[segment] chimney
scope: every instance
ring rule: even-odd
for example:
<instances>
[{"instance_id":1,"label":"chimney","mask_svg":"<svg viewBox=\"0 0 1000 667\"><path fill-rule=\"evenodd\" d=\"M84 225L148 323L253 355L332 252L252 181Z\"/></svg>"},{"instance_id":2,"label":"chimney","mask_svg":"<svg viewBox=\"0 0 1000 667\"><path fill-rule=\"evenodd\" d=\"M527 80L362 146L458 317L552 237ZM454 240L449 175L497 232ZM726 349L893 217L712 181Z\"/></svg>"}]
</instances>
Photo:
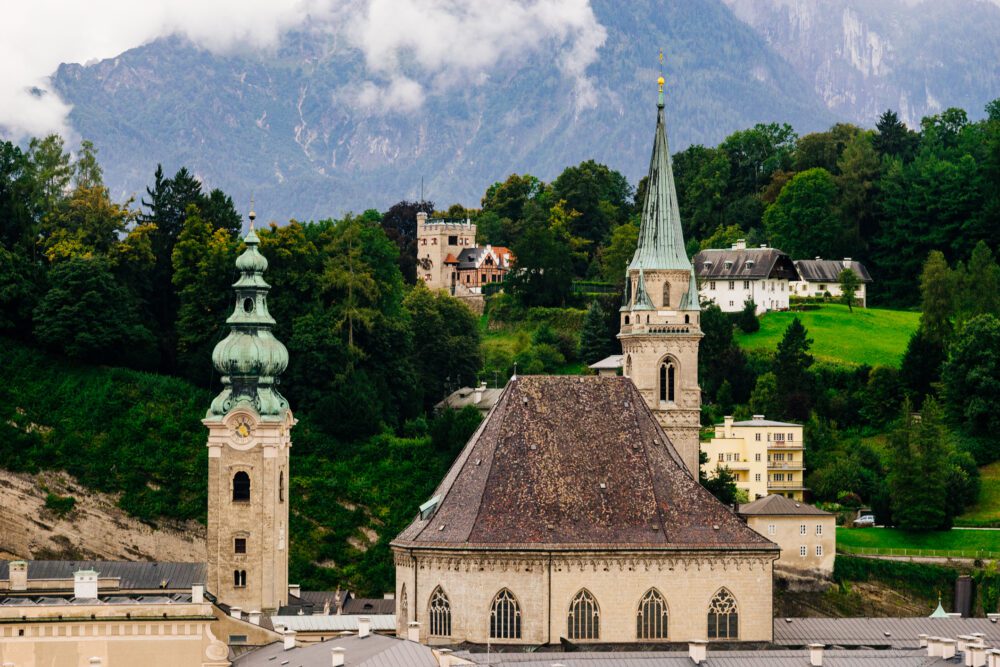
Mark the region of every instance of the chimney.
<instances>
[{"instance_id":1,"label":"chimney","mask_svg":"<svg viewBox=\"0 0 1000 667\"><path fill-rule=\"evenodd\" d=\"M959 635L957 638L957 652L964 653L968 644L971 643L975 643L975 638L970 635Z\"/></svg>"},{"instance_id":2,"label":"chimney","mask_svg":"<svg viewBox=\"0 0 1000 667\"><path fill-rule=\"evenodd\" d=\"M242 608L233 606L235 607L230 607L230 616L235 618L240 619L242 615Z\"/></svg>"},{"instance_id":3,"label":"chimney","mask_svg":"<svg viewBox=\"0 0 1000 667\"><path fill-rule=\"evenodd\" d=\"M928 634L918 634L918 646L921 648L926 648L928 645Z\"/></svg>"},{"instance_id":4,"label":"chimney","mask_svg":"<svg viewBox=\"0 0 1000 667\"><path fill-rule=\"evenodd\" d=\"M809 645L810 663L811 667L822 667L823 663L823 657L825 645L823 644L814 643Z\"/></svg>"},{"instance_id":5,"label":"chimney","mask_svg":"<svg viewBox=\"0 0 1000 667\"><path fill-rule=\"evenodd\" d=\"M987 667L1000 667L1000 649L994 649L986 650Z\"/></svg>"},{"instance_id":6,"label":"chimney","mask_svg":"<svg viewBox=\"0 0 1000 667\"><path fill-rule=\"evenodd\" d=\"M730 415L724 417L724 437L728 438L732 438L732 429L734 421L734 417Z\"/></svg>"},{"instance_id":7,"label":"chimney","mask_svg":"<svg viewBox=\"0 0 1000 667\"><path fill-rule=\"evenodd\" d=\"M761 249L766 249L768 246L768 244L764 243L759 245Z\"/></svg>"},{"instance_id":8,"label":"chimney","mask_svg":"<svg viewBox=\"0 0 1000 667\"><path fill-rule=\"evenodd\" d=\"M299 584L288 584L288 591L289 595L299 598L301 597L301 588Z\"/></svg>"},{"instance_id":9,"label":"chimney","mask_svg":"<svg viewBox=\"0 0 1000 667\"><path fill-rule=\"evenodd\" d=\"M845 257L842 263L844 268L851 268L852 260L853 259L849 257Z\"/></svg>"},{"instance_id":10,"label":"chimney","mask_svg":"<svg viewBox=\"0 0 1000 667\"><path fill-rule=\"evenodd\" d=\"M406 634L408 640L416 643L420 643L420 623L415 621L408 622L407 632L407 636Z\"/></svg>"},{"instance_id":11,"label":"chimney","mask_svg":"<svg viewBox=\"0 0 1000 667\"><path fill-rule=\"evenodd\" d=\"M746 249L746 239L739 239L732 245L732 249L737 250L741 250Z\"/></svg>"},{"instance_id":12,"label":"chimney","mask_svg":"<svg viewBox=\"0 0 1000 667\"><path fill-rule=\"evenodd\" d=\"M941 647L941 656L944 660L948 660L954 657L956 652L955 648L956 644L955 640L946 638L939 638L939 643Z\"/></svg>"},{"instance_id":13,"label":"chimney","mask_svg":"<svg viewBox=\"0 0 1000 667\"><path fill-rule=\"evenodd\" d=\"M370 618L366 616L358 617L358 638L365 638L369 636L371 632L371 623Z\"/></svg>"},{"instance_id":14,"label":"chimney","mask_svg":"<svg viewBox=\"0 0 1000 667\"><path fill-rule=\"evenodd\" d=\"M345 649L341 647L335 647L331 649L331 667L343 667L345 664Z\"/></svg>"},{"instance_id":15,"label":"chimney","mask_svg":"<svg viewBox=\"0 0 1000 667\"><path fill-rule=\"evenodd\" d=\"M980 643L967 645L966 660L966 664L972 667L985 667L987 663L987 650L986 646Z\"/></svg>"},{"instance_id":16,"label":"chimney","mask_svg":"<svg viewBox=\"0 0 1000 667\"><path fill-rule=\"evenodd\" d=\"M942 648L940 642L941 638L933 636L928 636L926 645L928 657L941 657L942 653Z\"/></svg>"},{"instance_id":17,"label":"chimney","mask_svg":"<svg viewBox=\"0 0 1000 667\"><path fill-rule=\"evenodd\" d=\"M452 667L453 662L451 654L453 653L451 649L444 648L437 651L438 655L437 658L439 667Z\"/></svg>"},{"instance_id":18,"label":"chimney","mask_svg":"<svg viewBox=\"0 0 1000 667\"><path fill-rule=\"evenodd\" d=\"M260 625L261 621L262 613L260 610L253 610L249 612L249 622L255 625Z\"/></svg>"},{"instance_id":19,"label":"chimney","mask_svg":"<svg viewBox=\"0 0 1000 667\"><path fill-rule=\"evenodd\" d=\"M395 593L393 592L387 592L383 594L383 599L386 600L394 600L395 598ZM485 387L485 383L483 383L484 388Z\"/></svg>"},{"instance_id":20,"label":"chimney","mask_svg":"<svg viewBox=\"0 0 1000 667\"><path fill-rule=\"evenodd\" d=\"M74 597L80 599L96 599L98 596L98 573L93 570L79 570L74 573Z\"/></svg>"},{"instance_id":21,"label":"chimney","mask_svg":"<svg viewBox=\"0 0 1000 667\"><path fill-rule=\"evenodd\" d=\"M296 647L296 632L290 629L286 628L283 633L283 647L285 651L290 650Z\"/></svg>"},{"instance_id":22,"label":"chimney","mask_svg":"<svg viewBox=\"0 0 1000 667\"><path fill-rule=\"evenodd\" d=\"M27 562L22 560L9 562L9 587L11 591L23 591L27 590Z\"/></svg>"},{"instance_id":23,"label":"chimney","mask_svg":"<svg viewBox=\"0 0 1000 667\"><path fill-rule=\"evenodd\" d=\"M707 654L707 640L691 640L689 643L689 656L693 663L697 665L705 663Z\"/></svg>"},{"instance_id":24,"label":"chimney","mask_svg":"<svg viewBox=\"0 0 1000 667\"><path fill-rule=\"evenodd\" d=\"M202 604L205 600L204 595L205 588L204 584L197 583L192 585L192 603L198 604Z\"/></svg>"},{"instance_id":25,"label":"chimney","mask_svg":"<svg viewBox=\"0 0 1000 667\"><path fill-rule=\"evenodd\" d=\"M478 405L478 404L482 399L484 390L486 389L486 382L483 382L478 385L474 391L473 395L474 403Z\"/></svg>"},{"instance_id":26,"label":"chimney","mask_svg":"<svg viewBox=\"0 0 1000 667\"><path fill-rule=\"evenodd\" d=\"M421 225L426 224L428 216L426 212L421 211L416 213L417 222L417 226Z\"/></svg>"},{"instance_id":27,"label":"chimney","mask_svg":"<svg viewBox=\"0 0 1000 667\"><path fill-rule=\"evenodd\" d=\"M819 256L817 256L813 259L816 261L820 261L823 259Z\"/></svg>"}]
</instances>

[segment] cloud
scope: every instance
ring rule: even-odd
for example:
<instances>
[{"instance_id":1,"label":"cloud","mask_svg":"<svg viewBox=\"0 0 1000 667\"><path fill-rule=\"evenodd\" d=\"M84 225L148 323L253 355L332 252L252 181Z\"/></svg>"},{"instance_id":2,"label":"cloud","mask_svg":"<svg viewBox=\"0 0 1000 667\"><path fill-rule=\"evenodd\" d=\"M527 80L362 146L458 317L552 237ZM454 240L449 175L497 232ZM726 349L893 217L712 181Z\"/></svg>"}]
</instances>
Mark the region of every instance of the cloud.
<instances>
[{"instance_id":1,"label":"cloud","mask_svg":"<svg viewBox=\"0 0 1000 667\"><path fill-rule=\"evenodd\" d=\"M275 48L286 31L303 27L338 33L363 54L370 79L353 98L360 108L409 111L420 106L429 91L439 93L455 85L482 82L497 65L529 55L549 55L568 78L573 79L579 105L588 106L594 103L594 86L585 73L607 36L586 0L141 0L91 0L83 3L60 0L33 0L6 7L0 27L0 128L15 138L54 131L71 134L67 119L70 107L53 92L48 78L61 63L109 58L163 36L180 35L211 51Z\"/></svg>"}]
</instances>

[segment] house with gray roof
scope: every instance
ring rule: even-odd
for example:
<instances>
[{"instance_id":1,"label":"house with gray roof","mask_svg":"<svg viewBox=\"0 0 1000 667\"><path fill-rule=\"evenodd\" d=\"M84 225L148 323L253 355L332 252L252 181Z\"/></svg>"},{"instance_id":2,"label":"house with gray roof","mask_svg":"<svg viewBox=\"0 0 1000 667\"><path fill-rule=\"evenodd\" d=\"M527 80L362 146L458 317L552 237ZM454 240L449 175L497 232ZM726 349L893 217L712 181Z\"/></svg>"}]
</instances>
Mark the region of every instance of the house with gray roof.
<instances>
[{"instance_id":1,"label":"house with gray roof","mask_svg":"<svg viewBox=\"0 0 1000 667\"><path fill-rule=\"evenodd\" d=\"M699 294L702 300L714 302L725 312L737 312L743 309L748 300L755 302L757 314L775 310L787 310L789 306L790 284L798 279L796 268L790 257L780 250L763 246L756 248L747 248L745 241L741 240L724 250L710 249L699 252L693 260L699 287Z\"/></svg>"},{"instance_id":2,"label":"house with gray roof","mask_svg":"<svg viewBox=\"0 0 1000 667\"><path fill-rule=\"evenodd\" d=\"M827 260L817 257L811 260L795 260L795 265L799 278L791 283L792 295L799 297L823 297L827 295L832 298L837 299L843 294L840 285L840 275L845 268L849 268L854 271L860 281L860 285L855 295L857 304L862 307L866 307L867 301L867 286L873 282L872 278L866 267L861 263L848 257L841 260Z\"/></svg>"}]
</instances>

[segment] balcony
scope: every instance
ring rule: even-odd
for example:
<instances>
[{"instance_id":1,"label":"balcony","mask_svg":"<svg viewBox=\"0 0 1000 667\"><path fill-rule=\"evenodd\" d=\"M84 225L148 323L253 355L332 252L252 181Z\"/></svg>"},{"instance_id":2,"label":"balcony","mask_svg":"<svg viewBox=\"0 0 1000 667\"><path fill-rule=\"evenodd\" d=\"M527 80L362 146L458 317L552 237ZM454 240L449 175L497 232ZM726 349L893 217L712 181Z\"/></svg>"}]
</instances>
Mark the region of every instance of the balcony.
<instances>
[{"instance_id":1,"label":"balcony","mask_svg":"<svg viewBox=\"0 0 1000 667\"><path fill-rule=\"evenodd\" d=\"M633 324L631 325L622 325L620 328L620 334L672 335L688 335L695 331L695 328L689 324Z\"/></svg>"},{"instance_id":2,"label":"balcony","mask_svg":"<svg viewBox=\"0 0 1000 667\"><path fill-rule=\"evenodd\" d=\"M777 482L769 481L766 486L770 490L804 490L805 488L802 481L786 482Z\"/></svg>"},{"instance_id":3,"label":"balcony","mask_svg":"<svg viewBox=\"0 0 1000 667\"><path fill-rule=\"evenodd\" d=\"M791 449L796 450L803 450L803 443L799 442L775 441L770 441L766 443L768 449L776 449L787 450Z\"/></svg>"},{"instance_id":4,"label":"balcony","mask_svg":"<svg viewBox=\"0 0 1000 667\"><path fill-rule=\"evenodd\" d=\"M803 470L803 462L783 462L779 461L777 462L769 461L766 467L770 470Z\"/></svg>"}]
</instances>

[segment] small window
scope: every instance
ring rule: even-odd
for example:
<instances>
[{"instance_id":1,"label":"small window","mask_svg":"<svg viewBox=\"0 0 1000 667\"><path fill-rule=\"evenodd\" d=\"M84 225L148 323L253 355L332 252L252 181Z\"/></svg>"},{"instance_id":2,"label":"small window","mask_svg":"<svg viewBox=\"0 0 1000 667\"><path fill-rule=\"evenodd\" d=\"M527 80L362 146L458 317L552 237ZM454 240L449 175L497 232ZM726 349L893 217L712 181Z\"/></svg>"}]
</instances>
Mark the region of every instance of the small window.
<instances>
[{"instance_id":1,"label":"small window","mask_svg":"<svg viewBox=\"0 0 1000 667\"><path fill-rule=\"evenodd\" d=\"M760 482L761 480L761 475L762 474L759 473L755 474L755 480L756 482Z\"/></svg>"},{"instance_id":2,"label":"small window","mask_svg":"<svg viewBox=\"0 0 1000 667\"><path fill-rule=\"evenodd\" d=\"M280 503L284 503L284 497L285 493L284 486L284 475L283 471L279 471L278 490L278 499Z\"/></svg>"},{"instance_id":3,"label":"small window","mask_svg":"<svg viewBox=\"0 0 1000 667\"><path fill-rule=\"evenodd\" d=\"M718 461L720 462L724 462L724 453L721 453L721 451L718 455Z\"/></svg>"},{"instance_id":4,"label":"small window","mask_svg":"<svg viewBox=\"0 0 1000 667\"><path fill-rule=\"evenodd\" d=\"M755 460L756 462L760 462L761 460L761 453L756 453L755 456Z\"/></svg>"},{"instance_id":5,"label":"small window","mask_svg":"<svg viewBox=\"0 0 1000 667\"><path fill-rule=\"evenodd\" d=\"M821 524L817 524L815 534L820 537L823 533L823 528Z\"/></svg>"},{"instance_id":6,"label":"small window","mask_svg":"<svg viewBox=\"0 0 1000 667\"><path fill-rule=\"evenodd\" d=\"M755 436L755 440L757 441L761 441L761 435L760 433L756 433Z\"/></svg>"},{"instance_id":7,"label":"small window","mask_svg":"<svg viewBox=\"0 0 1000 667\"><path fill-rule=\"evenodd\" d=\"M807 527L805 524L801 524L800 527L800 535L806 535L807 533Z\"/></svg>"},{"instance_id":8,"label":"small window","mask_svg":"<svg viewBox=\"0 0 1000 667\"><path fill-rule=\"evenodd\" d=\"M246 644L248 641L248 635L229 635L229 644Z\"/></svg>"},{"instance_id":9,"label":"small window","mask_svg":"<svg viewBox=\"0 0 1000 667\"><path fill-rule=\"evenodd\" d=\"M239 471L233 476L232 501L245 502L250 500L250 496L251 484L249 475L243 471Z\"/></svg>"},{"instance_id":10,"label":"small window","mask_svg":"<svg viewBox=\"0 0 1000 667\"><path fill-rule=\"evenodd\" d=\"M744 290L749 290L750 288L750 282L749 280L745 280L744 283Z\"/></svg>"},{"instance_id":11,"label":"small window","mask_svg":"<svg viewBox=\"0 0 1000 667\"><path fill-rule=\"evenodd\" d=\"M453 246L458 244L458 236L452 235L453 236L448 236L448 245L453 245Z\"/></svg>"},{"instance_id":12,"label":"small window","mask_svg":"<svg viewBox=\"0 0 1000 667\"><path fill-rule=\"evenodd\" d=\"M716 290L716 282L714 281L710 281L709 285L709 289L713 291Z\"/></svg>"},{"instance_id":13,"label":"small window","mask_svg":"<svg viewBox=\"0 0 1000 667\"><path fill-rule=\"evenodd\" d=\"M239 588L246 588L246 570L234 570L234 587Z\"/></svg>"},{"instance_id":14,"label":"small window","mask_svg":"<svg viewBox=\"0 0 1000 667\"><path fill-rule=\"evenodd\" d=\"M787 441L791 442L792 441L794 440L794 433L788 433L787 436Z\"/></svg>"},{"instance_id":15,"label":"small window","mask_svg":"<svg viewBox=\"0 0 1000 667\"><path fill-rule=\"evenodd\" d=\"M823 556L823 549L822 545L816 545L815 550L815 555L818 557Z\"/></svg>"},{"instance_id":16,"label":"small window","mask_svg":"<svg viewBox=\"0 0 1000 667\"><path fill-rule=\"evenodd\" d=\"M769 524L767 528L767 531L769 535L775 535L776 533L776 528L775 524Z\"/></svg>"},{"instance_id":17,"label":"small window","mask_svg":"<svg viewBox=\"0 0 1000 667\"><path fill-rule=\"evenodd\" d=\"M735 281L729 281L729 285L728 286L730 290L735 290Z\"/></svg>"},{"instance_id":18,"label":"small window","mask_svg":"<svg viewBox=\"0 0 1000 667\"><path fill-rule=\"evenodd\" d=\"M234 553L239 554L247 554L247 542L246 538L239 537L241 538L235 538L234 543Z\"/></svg>"},{"instance_id":19,"label":"small window","mask_svg":"<svg viewBox=\"0 0 1000 667\"><path fill-rule=\"evenodd\" d=\"M800 557L806 557L807 553L807 548L805 545L801 545L803 546L800 546Z\"/></svg>"},{"instance_id":20,"label":"small window","mask_svg":"<svg viewBox=\"0 0 1000 667\"><path fill-rule=\"evenodd\" d=\"M629 325L630 323L630 319L629 315L625 315L624 318L624 323L625 325Z\"/></svg>"}]
</instances>

